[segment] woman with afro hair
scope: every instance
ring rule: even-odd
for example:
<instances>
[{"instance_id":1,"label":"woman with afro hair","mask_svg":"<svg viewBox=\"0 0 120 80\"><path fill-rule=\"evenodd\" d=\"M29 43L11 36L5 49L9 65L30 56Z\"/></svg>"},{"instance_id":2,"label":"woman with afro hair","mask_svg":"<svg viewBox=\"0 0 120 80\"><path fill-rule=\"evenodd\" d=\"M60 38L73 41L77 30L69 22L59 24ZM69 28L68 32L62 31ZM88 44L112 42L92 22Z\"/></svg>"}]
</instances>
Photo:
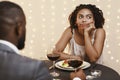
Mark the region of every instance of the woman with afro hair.
<instances>
[{"instance_id":1,"label":"woman with afro hair","mask_svg":"<svg viewBox=\"0 0 120 80\"><path fill-rule=\"evenodd\" d=\"M61 37L58 42L57 42L55 46L56 46L54 50L53 50L55 54L60 54L60 59L77 59L84 60L89 62L93 62L97 63L102 64L102 53L104 45L106 34L105 35L105 30L103 28L104 23L105 19L104 19L102 10L101 10L97 7L95 5L89 4L80 4L80 5L76 7L74 11L70 14L69 19L70 26L64 31ZM66 49L67 44L69 44L69 52L67 53L64 52L65 47Z\"/></svg>"}]
</instances>

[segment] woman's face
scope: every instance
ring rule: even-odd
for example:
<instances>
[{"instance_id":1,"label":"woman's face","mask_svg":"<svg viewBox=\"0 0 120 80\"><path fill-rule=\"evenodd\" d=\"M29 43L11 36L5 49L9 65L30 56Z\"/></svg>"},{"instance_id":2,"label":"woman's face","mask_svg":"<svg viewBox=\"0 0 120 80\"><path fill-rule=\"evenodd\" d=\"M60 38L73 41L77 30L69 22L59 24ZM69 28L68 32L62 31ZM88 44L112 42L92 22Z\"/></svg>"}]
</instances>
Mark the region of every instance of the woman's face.
<instances>
[{"instance_id":1,"label":"woman's face","mask_svg":"<svg viewBox=\"0 0 120 80\"><path fill-rule=\"evenodd\" d=\"M78 12L76 22L77 25L79 30L82 30L88 27L92 24L94 24L94 20L92 12L88 9L84 8L86 9L82 9Z\"/></svg>"}]
</instances>

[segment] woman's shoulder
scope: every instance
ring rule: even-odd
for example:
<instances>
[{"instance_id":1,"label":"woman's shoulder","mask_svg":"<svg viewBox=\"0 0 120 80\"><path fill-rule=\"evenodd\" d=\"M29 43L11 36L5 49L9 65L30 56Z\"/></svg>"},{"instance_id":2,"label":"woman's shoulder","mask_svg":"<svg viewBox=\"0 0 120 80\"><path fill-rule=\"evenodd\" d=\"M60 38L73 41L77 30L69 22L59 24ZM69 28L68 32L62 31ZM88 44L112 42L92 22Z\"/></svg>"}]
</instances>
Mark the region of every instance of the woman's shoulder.
<instances>
[{"instance_id":1,"label":"woman's shoulder","mask_svg":"<svg viewBox=\"0 0 120 80\"><path fill-rule=\"evenodd\" d=\"M72 29L69 27L65 29L65 32L71 34L72 34Z\"/></svg>"},{"instance_id":2,"label":"woman's shoulder","mask_svg":"<svg viewBox=\"0 0 120 80\"><path fill-rule=\"evenodd\" d=\"M65 30L69 32L71 32L73 30L69 27L68 26Z\"/></svg>"},{"instance_id":3,"label":"woman's shoulder","mask_svg":"<svg viewBox=\"0 0 120 80\"><path fill-rule=\"evenodd\" d=\"M64 34L65 35L66 35L70 37L72 36L72 29L69 27L65 29Z\"/></svg>"},{"instance_id":4,"label":"woman's shoulder","mask_svg":"<svg viewBox=\"0 0 120 80\"><path fill-rule=\"evenodd\" d=\"M98 28L100 29L96 29L95 36L101 36L105 37L106 35L106 33L104 29L102 28Z\"/></svg>"},{"instance_id":5,"label":"woman's shoulder","mask_svg":"<svg viewBox=\"0 0 120 80\"><path fill-rule=\"evenodd\" d=\"M97 30L96 28L96 33L105 33L105 30L102 28L98 28Z\"/></svg>"}]
</instances>

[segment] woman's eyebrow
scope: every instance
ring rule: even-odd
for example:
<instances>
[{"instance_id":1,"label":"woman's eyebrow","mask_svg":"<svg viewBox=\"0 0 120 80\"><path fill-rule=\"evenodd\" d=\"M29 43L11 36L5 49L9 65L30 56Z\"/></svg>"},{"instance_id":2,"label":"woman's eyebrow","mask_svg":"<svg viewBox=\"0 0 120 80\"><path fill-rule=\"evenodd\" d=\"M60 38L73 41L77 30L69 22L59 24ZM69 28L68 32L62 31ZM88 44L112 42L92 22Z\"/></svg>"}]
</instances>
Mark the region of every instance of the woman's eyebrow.
<instances>
[{"instance_id":1,"label":"woman's eyebrow","mask_svg":"<svg viewBox=\"0 0 120 80\"><path fill-rule=\"evenodd\" d=\"M94 16L91 14L87 14L87 16Z\"/></svg>"},{"instance_id":2,"label":"woman's eyebrow","mask_svg":"<svg viewBox=\"0 0 120 80\"><path fill-rule=\"evenodd\" d=\"M85 16L94 16L92 14L88 14L86 15ZM83 15L84 17L84 15L85 14L80 14L82 13L78 14L79 16Z\"/></svg>"}]
</instances>

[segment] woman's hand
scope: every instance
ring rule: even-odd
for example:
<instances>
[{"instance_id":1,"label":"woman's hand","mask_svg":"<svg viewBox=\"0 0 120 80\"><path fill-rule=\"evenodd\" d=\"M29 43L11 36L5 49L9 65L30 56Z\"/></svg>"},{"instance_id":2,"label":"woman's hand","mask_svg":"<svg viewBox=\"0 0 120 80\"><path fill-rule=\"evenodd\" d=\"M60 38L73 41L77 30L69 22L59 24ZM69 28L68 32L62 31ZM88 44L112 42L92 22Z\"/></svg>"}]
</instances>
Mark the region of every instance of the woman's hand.
<instances>
[{"instance_id":1,"label":"woman's hand","mask_svg":"<svg viewBox=\"0 0 120 80\"><path fill-rule=\"evenodd\" d=\"M60 54L60 59L76 59L81 60L83 59L79 56L71 55L66 53L60 52L56 50L53 50L53 53L58 54Z\"/></svg>"},{"instance_id":2,"label":"woman's hand","mask_svg":"<svg viewBox=\"0 0 120 80\"><path fill-rule=\"evenodd\" d=\"M93 22L91 23L87 26L90 26L84 29L84 34L89 33L87 34L91 34L95 29L95 26Z\"/></svg>"}]
</instances>

